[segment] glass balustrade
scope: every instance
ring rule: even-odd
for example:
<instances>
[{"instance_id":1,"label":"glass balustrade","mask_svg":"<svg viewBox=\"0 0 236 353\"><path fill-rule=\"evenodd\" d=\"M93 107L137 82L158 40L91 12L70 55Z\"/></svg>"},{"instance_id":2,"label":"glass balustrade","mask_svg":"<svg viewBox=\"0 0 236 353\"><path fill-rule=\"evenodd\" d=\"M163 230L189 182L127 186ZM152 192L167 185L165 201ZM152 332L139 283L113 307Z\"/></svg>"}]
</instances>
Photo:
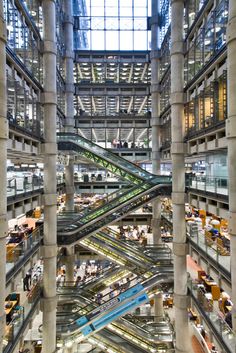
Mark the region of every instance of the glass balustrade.
<instances>
[{"instance_id":1,"label":"glass balustrade","mask_svg":"<svg viewBox=\"0 0 236 353\"><path fill-rule=\"evenodd\" d=\"M196 232L190 231L189 236L192 242L196 243L205 253L207 256L211 258L219 264L226 272L230 273L230 255L229 250L227 253L225 248L219 244L208 237L201 231Z\"/></svg>"},{"instance_id":2,"label":"glass balustrade","mask_svg":"<svg viewBox=\"0 0 236 353\"><path fill-rule=\"evenodd\" d=\"M193 231L191 227L187 230L187 233L190 240L196 244L205 252L206 256L207 256L218 263L227 273L230 273L230 252L228 247L228 249L214 241L206 235L205 234L203 230L201 230ZM171 224L172 222L172 213L162 212L162 217L166 218Z\"/></svg>"},{"instance_id":3,"label":"glass balustrade","mask_svg":"<svg viewBox=\"0 0 236 353\"><path fill-rule=\"evenodd\" d=\"M39 302L41 292L40 283L39 281L32 289L23 305L16 305L13 310L14 310L13 317L11 321L5 326L5 334L3 338L3 353L6 352L12 351L11 344L13 348L17 338L21 333L22 335L25 328L25 321L27 321L31 318L34 311L36 307Z\"/></svg>"},{"instance_id":4,"label":"glass balustrade","mask_svg":"<svg viewBox=\"0 0 236 353\"><path fill-rule=\"evenodd\" d=\"M222 178L218 177L197 176L195 177L190 177L188 181L187 186L194 189L201 190L205 192L209 192L222 195L228 195L228 181L227 177Z\"/></svg>"},{"instance_id":5,"label":"glass balustrade","mask_svg":"<svg viewBox=\"0 0 236 353\"><path fill-rule=\"evenodd\" d=\"M28 178L8 178L7 181L7 197L15 197L19 195L34 191L39 190L43 188L44 183L42 178L36 177L38 178L33 178L29 182ZM63 176L59 175L57 177L57 184L60 184L65 182Z\"/></svg>"},{"instance_id":6,"label":"glass balustrade","mask_svg":"<svg viewBox=\"0 0 236 353\"><path fill-rule=\"evenodd\" d=\"M218 334L221 339L228 348L228 350L232 353L236 351L236 336L235 334L225 321L224 318L223 313L218 310L213 300L207 298L204 292L199 285L200 284L193 281L188 281L188 287L191 292L192 296L194 297L195 301L200 304L204 312L204 316L206 316L214 327Z\"/></svg>"},{"instance_id":7,"label":"glass balustrade","mask_svg":"<svg viewBox=\"0 0 236 353\"><path fill-rule=\"evenodd\" d=\"M41 226L37 228L30 234L20 242L18 243L11 243L9 242L6 246L6 274L7 274L15 268L19 267L20 262L24 260L24 257L31 253L32 253L32 249L37 246L40 242L43 234L43 227Z\"/></svg>"}]
</instances>

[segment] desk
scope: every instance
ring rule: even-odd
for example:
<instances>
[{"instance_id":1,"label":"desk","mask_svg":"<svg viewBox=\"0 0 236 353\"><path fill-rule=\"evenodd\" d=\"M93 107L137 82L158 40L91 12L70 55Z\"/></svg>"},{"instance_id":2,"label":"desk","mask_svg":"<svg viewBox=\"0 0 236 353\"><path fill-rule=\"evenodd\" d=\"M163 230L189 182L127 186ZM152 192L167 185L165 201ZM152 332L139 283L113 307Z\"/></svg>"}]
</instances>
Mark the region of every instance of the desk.
<instances>
[{"instance_id":1,"label":"desk","mask_svg":"<svg viewBox=\"0 0 236 353\"><path fill-rule=\"evenodd\" d=\"M19 244L17 243L10 243L6 245L6 261L11 263L16 261L19 255L19 251L18 253L17 248Z\"/></svg>"},{"instance_id":2,"label":"desk","mask_svg":"<svg viewBox=\"0 0 236 353\"><path fill-rule=\"evenodd\" d=\"M5 305L7 304L11 304L11 307L7 308L5 307L5 314L8 315L9 315L16 305L17 303L17 301L5 301Z\"/></svg>"},{"instance_id":3,"label":"desk","mask_svg":"<svg viewBox=\"0 0 236 353\"><path fill-rule=\"evenodd\" d=\"M205 277L207 276L202 276L201 278L204 283L205 287L208 292L211 292L211 287L213 286L217 286L217 283L216 282L212 280L209 280Z\"/></svg>"}]
</instances>

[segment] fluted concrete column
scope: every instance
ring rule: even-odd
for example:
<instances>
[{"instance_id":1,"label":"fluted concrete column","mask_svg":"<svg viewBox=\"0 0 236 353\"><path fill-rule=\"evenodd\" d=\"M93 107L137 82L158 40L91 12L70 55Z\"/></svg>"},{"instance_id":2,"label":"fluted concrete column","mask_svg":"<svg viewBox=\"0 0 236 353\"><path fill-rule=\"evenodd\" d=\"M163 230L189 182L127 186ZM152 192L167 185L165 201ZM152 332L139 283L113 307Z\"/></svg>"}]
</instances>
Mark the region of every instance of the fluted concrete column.
<instances>
[{"instance_id":1,"label":"fluted concrete column","mask_svg":"<svg viewBox=\"0 0 236 353\"><path fill-rule=\"evenodd\" d=\"M6 86L6 28L3 15L3 4L1 0L0 5L0 167L1 165L0 172L1 187L0 202L0 257L1 261L0 272L0 280L1 284L0 289L0 352L2 352L3 346L3 339L5 332L5 321L6 323L4 305L5 299L5 295L6 265L5 267L6 259L6 242L5 238L7 235L8 228L7 217L7 193L6 195L7 187L7 150L8 128L8 122L6 118L7 114L6 103L7 103Z\"/></svg>"},{"instance_id":2,"label":"fluted concrete column","mask_svg":"<svg viewBox=\"0 0 236 353\"><path fill-rule=\"evenodd\" d=\"M65 109L66 113L65 130L67 132L74 132L74 128L75 124L74 119L74 79L73 72L74 62L73 39L73 21L72 0L64 0L65 19L64 22L65 46L66 46L65 57L65 80L66 84L65 99ZM66 210L70 211L74 210L74 179L73 174L74 170L73 161L71 158L67 167L66 165Z\"/></svg>"},{"instance_id":3,"label":"fluted concrete column","mask_svg":"<svg viewBox=\"0 0 236 353\"><path fill-rule=\"evenodd\" d=\"M66 211L74 211L74 161L72 157L70 155L69 157L69 162L67 166L65 168L65 175L66 193L66 200L65 204L66 208Z\"/></svg>"},{"instance_id":4,"label":"fluted concrete column","mask_svg":"<svg viewBox=\"0 0 236 353\"><path fill-rule=\"evenodd\" d=\"M157 0L152 0L152 6L151 29L151 86L152 108L152 122L151 120L152 128L152 172L155 174L160 174L160 120L159 116L160 112L160 103L159 80L159 65L158 26L158 11L159 5ZM152 235L152 239L151 241L154 245L160 243L161 239L160 221L161 217L161 202L159 198L153 201Z\"/></svg>"},{"instance_id":5,"label":"fluted concrete column","mask_svg":"<svg viewBox=\"0 0 236 353\"><path fill-rule=\"evenodd\" d=\"M231 274L232 296L232 301L236 304L236 260L235 256L236 246L236 161L235 157L236 145L236 106L235 102L236 80L236 4L235 0L229 0L229 12L227 32L227 47L228 51L227 64L227 77L228 113L228 117L226 123L226 133L228 144L228 164L229 186L229 231L231 243ZM236 305L233 306L232 316L233 328L236 332Z\"/></svg>"},{"instance_id":6,"label":"fluted concrete column","mask_svg":"<svg viewBox=\"0 0 236 353\"><path fill-rule=\"evenodd\" d=\"M72 248L67 248L66 253L65 259L66 273L66 281L71 282L75 281L74 280L74 272L75 258L74 247L70 247Z\"/></svg>"},{"instance_id":7,"label":"fluted concrete column","mask_svg":"<svg viewBox=\"0 0 236 353\"><path fill-rule=\"evenodd\" d=\"M184 156L185 150L183 141L184 115L184 97L183 93L184 81L184 61L183 38L183 24L184 0L171 0L172 9L171 22L171 129L172 143L171 147L172 159L172 182L173 222L173 233L174 239L173 243L174 263L174 293L176 340L176 353L190 352L190 342L188 332L188 323L187 306L188 302L187 291L187 268L186 259L187 251L185 221L185 169ZM183 336L183 331L186 334Z\"/></svg>"},{"instance_id":8,"label":"fluted concrete column","mask_svg":"<svg viewBox=\"0 0 236 353\"><path fill-rule=\"evenodd\" d=\"M159 318L164 316L163 301L163 294L164 293L160 292L154 296L154 314L155 318L154 321L158 321L158 317Z\"/></svg>"},{"instance_id":9,"label":"fluted concrete column","mask_svg":"<svg viewBox=\"0 0 236 353\"><path fill-rule=\"evenodd\" d=\"M44 50L43 56L44 76L44 129L45 127L44 135L45 139L44 150L44 237L43 241L44 245L42 250L44 261L43 292L42 308L43 312L43 334L42 353L54 353L56 349L56 276L57 254L57 206L56 173L56 158L57 154L56 131L57 98L56 91L56 42L55 37L56 33L55 2L52 0L42 0L43 20Z\"/></svg>"}]
</instances>

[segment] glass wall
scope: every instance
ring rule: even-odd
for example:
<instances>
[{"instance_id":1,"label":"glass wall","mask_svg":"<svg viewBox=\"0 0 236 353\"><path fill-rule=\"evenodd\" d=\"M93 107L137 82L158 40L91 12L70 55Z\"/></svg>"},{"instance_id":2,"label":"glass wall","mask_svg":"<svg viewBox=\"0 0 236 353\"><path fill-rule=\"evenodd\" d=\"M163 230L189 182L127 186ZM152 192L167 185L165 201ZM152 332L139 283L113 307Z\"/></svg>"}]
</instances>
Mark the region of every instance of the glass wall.
<instances>
[{"instance_id":1,"label":"glass wall","mask_svg":"<svg viewBox=\"0 0 236 353\"><path fill-rule=\"evenodd\" d=\"M199 29L198 34L193 40L190 44L185 59L185 79L186 83L190 82L199 72L213 57L219 53L226 43L226 28L228 17L228 0L222 0L218 5L210 14L206 23L203 28Z\"/></svg>"},{"instance_id":2,"label":"glass wall","mask_svg":"<svg viewBox=\"0 0 236 353\"><path fill-rule=\"evenodd\" d=\"M227 116L227 102L226 75L226 71L225 73L216 80L211 83L211 85L203 89L197 96L193 98L187 103L185 108L186 128L186 135L193 134L197 131L209 128L222 121L226 120Z\"/></svg>"},{"instance_id":3,"label":"glass wall","mask_svg":"<svg viewBox=\"0 0 236 353\"><path fill-rule=\"evenodd\" d=\"M42 68L42 59L40 53L40 41L39 39L33 30L31 25L19 11L13 1L9 0L5 0L3 4L4 6L4 15L6 23L7 29L7 45L10 49L18 58L26 68L38 81L42 80L41 74ZM40 12L38 9L38 13Z\"/></svg>"},{"instance_id":4,"label":"glass wall","mask_svg":"<svg viewBox=\"0 0 236 353\"><path fill-rule=\"evenodd\" d=\"M145 50L149 49L150 35L147 25L147 18L150 14L150 0L84 0L82 4L78 4L78 1L74 1L75 28L75 32L74 36L75 42L75 49L108 50Z\"/></svg>"},{"instance_id":5,"label":"glass wall","mask_svg":"<svg viewBox=\"0 0 236 353\"><path fill-rule=\"evenodd\" d=\"M16 70L7 67L7 112L8 118L10 123L18 126L27 130L35 136L41 136L42 132L42 116L41 107L39 101L39 92L32 88L27 81L21 78L17 74Z\"/></svg>"}]
</instances>

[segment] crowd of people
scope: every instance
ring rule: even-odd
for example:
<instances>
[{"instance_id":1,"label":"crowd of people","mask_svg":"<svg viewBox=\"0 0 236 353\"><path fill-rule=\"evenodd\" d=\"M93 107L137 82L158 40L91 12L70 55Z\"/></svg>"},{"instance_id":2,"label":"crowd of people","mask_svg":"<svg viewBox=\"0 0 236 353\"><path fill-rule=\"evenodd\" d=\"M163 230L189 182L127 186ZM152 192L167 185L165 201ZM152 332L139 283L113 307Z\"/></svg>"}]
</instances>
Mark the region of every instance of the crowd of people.
<instances>
[{"instance_id":1,"label":"crowd of people","mask_svg":"<svg viewBox=\"0 0 236 353\"><path fill-rule=\"evenodd\" d=\"M149 226L141 226L136 225L132 226L126 226L128 227L120 226L118 227L119 231L119 237L120 239L137 240L139 241L144 239L145 238L146 238L147 233L151 233L151 227Z\"/></svg>"}]
</instances>

